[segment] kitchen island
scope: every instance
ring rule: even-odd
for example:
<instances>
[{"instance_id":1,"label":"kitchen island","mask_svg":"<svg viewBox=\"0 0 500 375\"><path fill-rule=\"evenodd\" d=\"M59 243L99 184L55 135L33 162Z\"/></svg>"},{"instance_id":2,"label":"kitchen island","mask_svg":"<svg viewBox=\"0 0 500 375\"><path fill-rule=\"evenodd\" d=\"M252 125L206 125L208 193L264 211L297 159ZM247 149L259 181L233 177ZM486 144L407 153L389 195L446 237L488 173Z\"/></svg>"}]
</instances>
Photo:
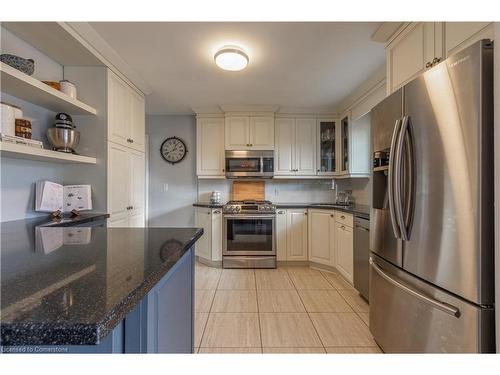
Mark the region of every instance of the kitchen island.
<instances>
[{"instance_id":1,"label":"kitchen island","mask_svg":"<svg viewBox=\"0 0 500 375\"><path fill-rule=\"evenodd\" d=\"M194 245L203 233L203 229L189 228L113 228L91 227L43 227L8 223L2 223L1 254L1 348L3 352L32 352L143 353L147 352L174 353L189 353L193 351L194 281Z\"/></svg>"}]
</instances>

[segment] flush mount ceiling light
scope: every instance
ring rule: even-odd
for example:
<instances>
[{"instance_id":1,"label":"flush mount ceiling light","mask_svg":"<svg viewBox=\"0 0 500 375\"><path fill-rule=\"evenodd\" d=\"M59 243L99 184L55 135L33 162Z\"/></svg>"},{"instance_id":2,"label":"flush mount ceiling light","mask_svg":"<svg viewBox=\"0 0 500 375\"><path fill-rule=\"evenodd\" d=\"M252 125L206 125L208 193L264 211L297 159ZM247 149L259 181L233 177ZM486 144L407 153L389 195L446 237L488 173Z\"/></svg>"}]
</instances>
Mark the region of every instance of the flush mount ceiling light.
<instances>
[{"instance_id":1,"label":"flush mount ceiling light","mask_svg":"<svg viewBox=\"0 0 500 375\"><path fill-rule=\"evenodd\" d=\"M249 59L247 54L240 48L236 46L224 46L217 51L214 56L214 59L217 66L224 70L233 71L239 71L244 69L248 65Z\"/></svg>"}]
</instances>

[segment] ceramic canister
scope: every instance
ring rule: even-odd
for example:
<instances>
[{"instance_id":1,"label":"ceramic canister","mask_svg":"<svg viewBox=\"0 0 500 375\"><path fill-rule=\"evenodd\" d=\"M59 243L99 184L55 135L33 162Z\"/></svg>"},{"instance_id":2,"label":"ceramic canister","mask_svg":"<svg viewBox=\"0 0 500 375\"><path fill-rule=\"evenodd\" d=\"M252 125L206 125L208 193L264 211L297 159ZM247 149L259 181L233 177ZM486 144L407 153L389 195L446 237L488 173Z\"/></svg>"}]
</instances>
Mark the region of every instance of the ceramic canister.
<instances>
[{"instance_id":1,"label":"ceramic canister","mask_svg":"<svg viewBox=\"0 0 500 375\"><path fill-rule=\"evenodd\" d=\"M15 134L15 114L14 107L11 106L4 103L1 103L1 133L6 135L10 135L14 136Z\"/></svg>"},{"instance_id":2,"label":"ceramic canister","mask_svg":"<svg viewBox=\"0 0 500 375\"><path fill-rule=\"evenodd\" d=\"M75 85L71 82L67 80L61 80L60 83L60 91L75 99L77 98L77 90Z\"/></svg>"}]
</instances>

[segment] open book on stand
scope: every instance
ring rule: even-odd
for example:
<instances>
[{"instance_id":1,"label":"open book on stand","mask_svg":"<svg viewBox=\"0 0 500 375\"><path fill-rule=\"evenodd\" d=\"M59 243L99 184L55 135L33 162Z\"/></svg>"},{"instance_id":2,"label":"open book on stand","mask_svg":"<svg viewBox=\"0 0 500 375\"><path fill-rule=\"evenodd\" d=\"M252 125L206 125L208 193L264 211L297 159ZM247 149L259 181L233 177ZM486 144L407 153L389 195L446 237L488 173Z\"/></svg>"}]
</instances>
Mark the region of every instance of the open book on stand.
<instances>
[{"instance_id":1,"label":"open book on stand","mask_svg":"<svg viewBox=\"0 0 500 375\"><path fill-rule=\"evenodd\" d=\"M88 210L92 210L91 189L91 185L71 185L63 186L63 185L48 181L40 181L36 183L36 189L35 210L43 212L54 212L58 211L65 212Z\"/></svg>"}]
</instances>

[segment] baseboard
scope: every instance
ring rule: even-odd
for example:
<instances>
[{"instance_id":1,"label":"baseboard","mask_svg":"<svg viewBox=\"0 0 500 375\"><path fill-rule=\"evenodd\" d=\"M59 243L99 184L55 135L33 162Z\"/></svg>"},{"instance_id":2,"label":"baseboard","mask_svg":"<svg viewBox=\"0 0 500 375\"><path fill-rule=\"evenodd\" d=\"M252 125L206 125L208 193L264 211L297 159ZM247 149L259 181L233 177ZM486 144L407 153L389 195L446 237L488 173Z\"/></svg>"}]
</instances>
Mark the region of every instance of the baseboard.
<instances>
[{"instance_id":1,"label":"baseboard","mask_svg":"<svg viewBox=\"0 0 500 375\"><path fill-rule=\"evenodd\" d=\"M313 269L318 269L316 270L324 271L337 274L337 275L341 275L340 274L336 268L332 266L325 265L313 262L309 262L309 266Z\"/></svg>"},{"instance_id":2,"label":"baseboard","mask_svg":"<svg viewBox=\"0 0 500 375\"><path fill-rule=\"evenodd\" d=\"M197 256L196 257L196 261L207 266L217 268L222 268L222 261L216 261L208 260L208 259Z\"/></svg>"}]
</instances>

